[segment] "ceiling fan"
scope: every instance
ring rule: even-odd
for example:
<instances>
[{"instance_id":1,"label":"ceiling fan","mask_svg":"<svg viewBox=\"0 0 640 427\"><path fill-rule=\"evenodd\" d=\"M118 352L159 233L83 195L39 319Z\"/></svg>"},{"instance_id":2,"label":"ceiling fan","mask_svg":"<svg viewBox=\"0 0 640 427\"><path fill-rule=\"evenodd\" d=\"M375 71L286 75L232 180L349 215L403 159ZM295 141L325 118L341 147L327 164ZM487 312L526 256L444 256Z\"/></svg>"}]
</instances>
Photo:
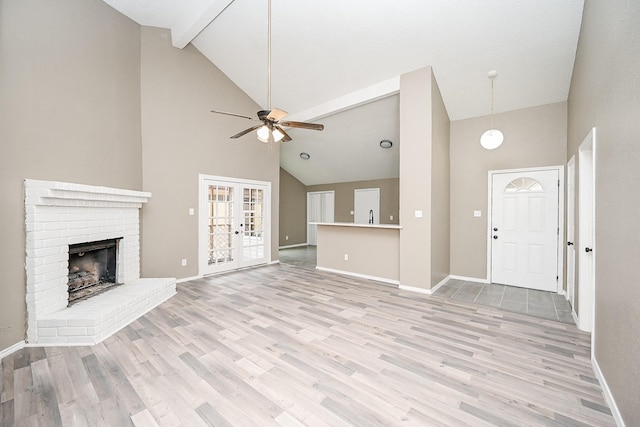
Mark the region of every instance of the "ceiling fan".
<instances>
[{"instance_id":1,"label":"ceiling fan","mask_svg":"<svg viewBox=\"0 0 640 427\"><path fill-rule=\"evenodd\" d=\"M268 0L268 77L268 109L257 112L258 120L248 116L216 110L211 110L212 113L221 114L248 119L259 123L232 136L229 138L236 139L257 129L257 139L266 143L291 141L292 139L282 127L297 128L322 131L325 125L314 123L291 121L281 121L288 113L283 110L271 107L271 0Z\"/></svg>"}]
</instances>

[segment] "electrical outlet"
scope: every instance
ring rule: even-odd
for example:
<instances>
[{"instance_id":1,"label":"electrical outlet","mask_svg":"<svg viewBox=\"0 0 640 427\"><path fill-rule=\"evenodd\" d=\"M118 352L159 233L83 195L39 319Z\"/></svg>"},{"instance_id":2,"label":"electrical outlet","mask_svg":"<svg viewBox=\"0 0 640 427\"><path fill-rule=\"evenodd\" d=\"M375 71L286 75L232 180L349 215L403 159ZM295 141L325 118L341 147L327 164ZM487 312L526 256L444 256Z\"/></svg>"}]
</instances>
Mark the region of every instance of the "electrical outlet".
<instances>
[{"instance_id":1,"label":"electrical outlet","mask_svg":"<svg viewBox=\"0 0 640 427\"><path fill-rule=\"evenodd\" d=\"M184 266L187 266L187 259L183 259L181 260L181 264L184 268Z\"/></svg>"},{"instance_id":2,"label":"electrical outlet","mask_svg":"<svg viewBox=\"0 0 640 427\"><path fill-rule=\"evenodd\" d=\"M189 208L189 215L192 216L196 213L195 212L194 208Z\"/></svg>"},{"instance_id":3,"label":"electrical outlet","mask_svg":"<svg viewBox=\"0 0 640 427\"><path fill-rule=\"evenodd\" d=\"M285 240L289 240L289 236L287 236L289 235L285 236Z\"/></svg>"},{"instance_id":4,"label":"electrical outlet","mask_svg":"<svg viewBox=\"0 0 640 427\"><path fill-rule=\"evenodd\" d=\"M390 215L390 220L393 221L393 215Z\"/></svg>"},{"instance_id":5,"label":"electrical outlet","mask_svg":"<svg viewBox=\"0 0 640 427\"><path fill-rule=\"evenodd\" d=\"M348 254L344 254L344 260L347 261L349 260L349 258Z\"/></svg>"}]
</instances>

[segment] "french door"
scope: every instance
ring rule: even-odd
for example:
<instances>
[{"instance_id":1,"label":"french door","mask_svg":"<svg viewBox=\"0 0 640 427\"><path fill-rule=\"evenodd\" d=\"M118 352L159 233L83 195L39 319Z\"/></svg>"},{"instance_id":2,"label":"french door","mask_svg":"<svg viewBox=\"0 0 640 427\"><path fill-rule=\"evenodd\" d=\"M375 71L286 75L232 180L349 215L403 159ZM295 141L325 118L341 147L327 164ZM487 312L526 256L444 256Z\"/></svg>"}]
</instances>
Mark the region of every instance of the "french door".
<instances>
[{"instance_id":1,"label":"french door","mask_svg":"<svg viewBox=\"0 0 640 427\"><path fill-rule=\"evenodd\" d=\"M559 201L559 171L555 169L506 173L492 173L492 211L490 236L491 248L491 281L495 283L541 290L557 292L558 287Z\"/></svg>"},{"instance_id":2,"label":"french door","mask_svg":"<svg viewBox=\"0 0 640 427\"><path fill-rule=\"evenodd\" d=\"M270 262L270 182L250 181L201 175L200 190L200 275L206 275Z\"/></svg>"}]
</instances>

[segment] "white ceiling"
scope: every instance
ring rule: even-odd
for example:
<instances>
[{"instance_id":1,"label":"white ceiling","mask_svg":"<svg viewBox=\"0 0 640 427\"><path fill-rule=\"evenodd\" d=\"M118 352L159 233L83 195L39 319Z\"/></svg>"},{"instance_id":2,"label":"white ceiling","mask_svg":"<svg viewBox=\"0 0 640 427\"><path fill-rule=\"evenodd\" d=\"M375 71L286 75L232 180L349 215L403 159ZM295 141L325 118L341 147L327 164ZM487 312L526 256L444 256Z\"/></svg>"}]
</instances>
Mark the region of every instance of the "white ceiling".
<instances>
[{"instance_id":1,"label":"white ceiling","mask_svg":"<svg viewBox=\"0 0 640 427\"><path fill-rule=\"evenodd\" d=\"M281 144L281 165L306 185L398 176L398 100L396 94L399 75L427 66L432 66L451 120L487 115L490 111L490 83L486 72L495 69L499 74L495 82L495 113L567 100L582 15L583 0L401 0L326 0L322 1L272 0L272 106L288 111L290 120L315 120L325 124L325 132L294 129L289 132L295 141ZM103 0L139 24L171 29L174 46L183 47L190 42L261 106L267 108L267 0ZM392 149L382 151L377 144L384 138L394 141ZM303 163L298 155L302 151L310 152L312 159ZM228 117L238 122L238 132L247 126L245 120ZM212 98L211 109L228 110L225 105L219 105ZM236 112L253 116L255 112Z\"/></svg>"}]
</instances>

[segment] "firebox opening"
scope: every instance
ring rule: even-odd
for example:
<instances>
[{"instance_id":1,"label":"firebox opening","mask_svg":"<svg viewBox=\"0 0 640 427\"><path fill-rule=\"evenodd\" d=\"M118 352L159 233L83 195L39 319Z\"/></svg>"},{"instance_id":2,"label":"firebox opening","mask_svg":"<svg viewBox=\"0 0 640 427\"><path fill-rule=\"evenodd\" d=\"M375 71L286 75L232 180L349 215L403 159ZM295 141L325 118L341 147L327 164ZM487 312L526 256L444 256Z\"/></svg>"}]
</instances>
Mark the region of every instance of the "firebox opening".
<instances>
[{"instance_id":1,"label":"firebox opening","mask_svg":"<svg viewBox=\"0 0 640 427\"><path fill-rule=\"evenodd\" d=\"M117 280L117 263L118 245L121 238L69 245L68 306L79 301L101 293L114 286L119 284Z\"/></svg>"}]
</instances>

